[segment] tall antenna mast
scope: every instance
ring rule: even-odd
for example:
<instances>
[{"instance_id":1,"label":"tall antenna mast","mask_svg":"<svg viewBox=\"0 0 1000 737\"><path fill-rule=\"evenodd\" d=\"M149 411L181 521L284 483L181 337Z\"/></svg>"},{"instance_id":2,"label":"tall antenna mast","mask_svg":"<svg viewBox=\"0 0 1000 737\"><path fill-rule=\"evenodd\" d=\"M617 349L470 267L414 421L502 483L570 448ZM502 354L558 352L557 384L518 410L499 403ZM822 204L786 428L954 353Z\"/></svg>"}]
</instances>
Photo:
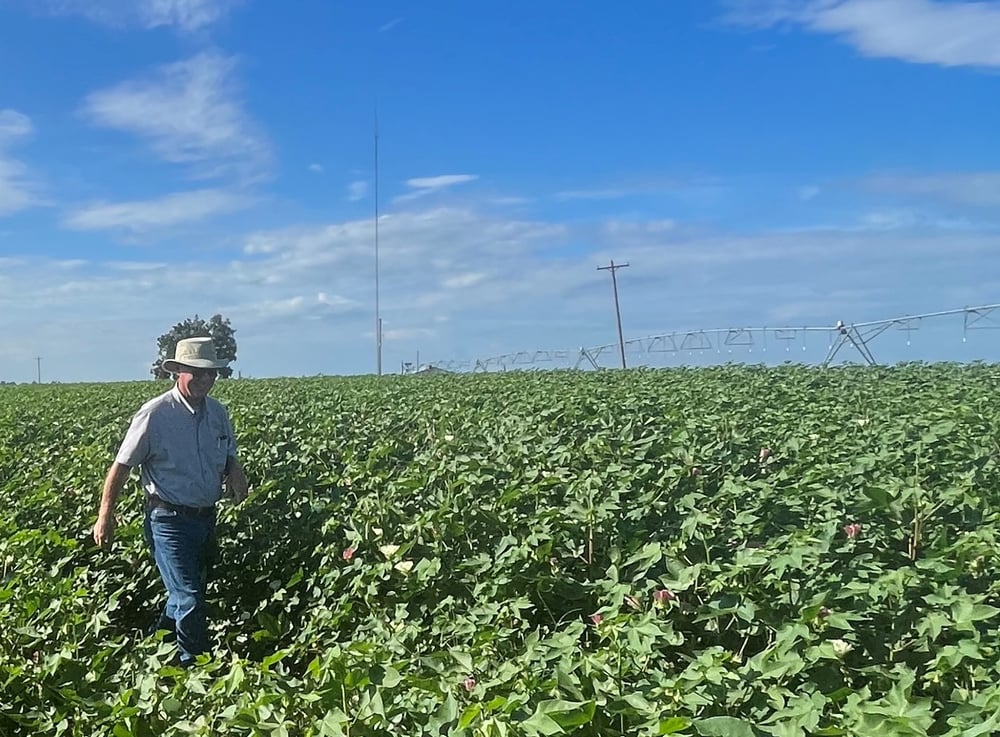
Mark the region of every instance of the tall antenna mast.
<instances>
[{"instance_id":1,"label":"tall antenna mast","mask_svg":"<svg viewBox=\"0 0 1000 737\"><path fill-rule=\"evenodd\" d=\"M377 375L382 376L382 329L380 313L379 255L379 166L378 147L379 137L377 104L376 103L374 123L374 186L375 220L374 226L375 238L375 322L376 358Z\"/></svg>"}]
</instances>

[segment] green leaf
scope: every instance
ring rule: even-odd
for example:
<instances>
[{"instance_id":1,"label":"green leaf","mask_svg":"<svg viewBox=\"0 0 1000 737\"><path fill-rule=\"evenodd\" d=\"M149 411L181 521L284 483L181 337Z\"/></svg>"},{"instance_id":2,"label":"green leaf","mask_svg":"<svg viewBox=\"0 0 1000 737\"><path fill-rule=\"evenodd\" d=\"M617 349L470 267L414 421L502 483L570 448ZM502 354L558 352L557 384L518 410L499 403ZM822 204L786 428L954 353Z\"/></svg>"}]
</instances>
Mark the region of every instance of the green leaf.
<instances>
[{"instance_id":1,"label":"green leaf","mask_svg":"<svg viewBox=\"0 0 1000 737\"><path fill-rule=\"evenodd\" d=\"M575 727L590 723L593 718L596 708L595 701L574 702L558 700L542 701L538 708L544 708L547 714L562 727Z\"/></svg>"},{"instance_id":2,"label":"green leaf","mask_svg":"<svg viewBox=\"0 0 1000 737\"><path fill-rule=\"evenodd\" d=\"M658 711L642 694L635 693L625 695L624 701L635 710L643 714Z\"/></svg>"},{"instance_id":3,"label":"green leaf","mask_svg":"<svg viewBox=\"0 0 1000 737\"><path fill-rule=\"evenodd\" d=\"M683 730L691 725L691 719L680 717L672 717L668 719L660 721L657 730L658 735L665 735L674 734Z\"/></svg>"},{"instance_id":4,"label":"green leaf","mask_svg":"<svg viewBox=\"0 0 1000 737\"><path fill-rule=\"evenodd\" d=\"M448 652L464 670L468 674L472 674L474 671L473 662L471 657L468 653L456 650L452 650Z\"/></svg>"},{"instance_id":5,"label":"green leaf","mask_svg":"<svg viewBox=\"0 0 1000 737\"><path fill-rule=\"evenodd\" d=\"M717 716L703 719L696 719L693 723L695 730L703 737L755 737L751 724L739 718L727 716Z\"/></svg>"},{"instance_id":6,"label":"green leaf","mask_svg":"<svg viewBox=\"0 0 1000 737\"><path fill-rule=\"evenodd\" d=\"M458 718L458 704L453 695L449 694L428 721L428 726L437 731L446 725L450 724Z\"/></svg>"},{"instance_id":7,"label":"green leaf","mask_svg":"<svg viewBox=\"0 0 1000 737\"><path fill-rule=\"evenodd\" d=\"M475 703L466 708L463 712L458 723L458 729L462 730L469 726L480 716L482 709L482 705L479 703Z\"/></svg>"},{"instance_id":8,"label":"green leaf","mask_svg":"<svg viewBox=\"0 0 1000 737\"><path fill-rule=\"evenodd\" d=\"M559 700L545 700L538 704L533 714L520 724L526 729L534 733L546 735L559 734L570 728L584 725L591 722L595 713L596 705L595 701L575 702Z\"/></svg>"},{"instance_id":9,"label":"green leaf","mask_svg":"<svg viewBox=\"0 0 1000 737\"><path fill-rule=\"evenodd\" d=\"M991 619L1000 614L1000 608L989 605L977 604L972 608L971 619L973 621L981 621Z\"/></svg>"},{"instance_id":10,"label":"green leaf","mask_svg":"<svg viewBox=\"0 0 1000 737\"><path fill-rule=\"evenodd\" d=\"M877 486L866 485L862 490L865 496L869 498L875 506L886 509L890 508L895 498L887 489Z\"/></svg>"}]
</instances>

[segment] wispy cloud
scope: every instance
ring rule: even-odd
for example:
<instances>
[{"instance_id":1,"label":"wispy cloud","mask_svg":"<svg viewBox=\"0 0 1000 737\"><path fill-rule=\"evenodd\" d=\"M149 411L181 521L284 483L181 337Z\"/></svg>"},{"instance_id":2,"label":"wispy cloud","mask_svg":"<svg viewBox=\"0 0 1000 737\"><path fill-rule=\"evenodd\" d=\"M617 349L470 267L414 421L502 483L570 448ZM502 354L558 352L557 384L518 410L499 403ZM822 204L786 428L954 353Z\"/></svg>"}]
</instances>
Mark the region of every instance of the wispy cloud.
<instances>
[{"instance_id":1,"label":"wispy cloud","mask_svg":"<svg viewBox=\"0 0 1000 737\"><path fill-rule=\"evenodd\" d=\"M452 174L429 177L411 178L406 183L411 191L394 199L397 202L409 201L442 191L454 186L471 182L478 179L478 175L464 174Z\"/></svg>"},{"instance_id":2,"label":"wispy cloud","mask_svg":"<svg viewBox=\"0 0 1000 737\"><path fill-rule=\"evenodd\" d=\"M27 7L34 11L60 16L79 16L96 23L116 28L137 28L149 30L162 27L173 27L188 33L199 31L224 19L233 9L242 4L244 0L15 0L16 3Z\"/></svg>"},{"instance_id":3,"label":"wispy cloud","mask_svg":"<svg viewBox=\"0 0 1000 737\"><path fill-rule=\"evenodd\" d=\"M149 77L127 81L110 88L92 93L85 100L81 111L94 124L131 133L148 141L154 152L167 162L190 165L195 176L203 178L235 174L247 179L259 176L270 162L270 146L265 137L243 109L237 93L234 75L236 59L212 52L203 52L189 59L160 67Z\"/></svg>"},{"instance_id":4,"label":"wispy cloud","mask_svg":"<svg viewBox=\"0 0 1000 737\"><path fill-rule=\"evenodd\" d=\"M450 276L444 279L443 286L448 289L458 289L471 287L483 281L488 276L482 272L467 272L458 275Z\"/></svg>"},{"instance_id":5,"label":"wispy cloud","mask_svg":"<svg viewBox=\"0 0 1000 737\"><path fill-rule=\"evenodd\" d=\"M378 27L380 32L386 32L394 28L398 25L403 21L403 17L398 17Z\"/></svg>"},{"instance_id":6,"label":"wispy cloud","mask_svg":"<svg viewBox=\"0 0 1000 737\"><path fill-rule=\"evenodd\" d=\"M554 199L561 201L590 200L606 200L621 199L638 194L643 194L642 190L637 189L619 188L603 188L601 189L579 190L571 190L558 192L554 195Z\"/></svg>"},{"instance_id":7,"label":"wispy cloud","mask_svg":"<svg viewBox=\"0 0 1000 737\"><path fill-rule=\"evenodd\" d=\"M663 195L668 194L680 196L703 196L707 194L715 195L728 186L725 181L714 177L693 177L688 179L657 178L658 179L558 191L550 195L551 199L561 202L578 201L616 200L634 197Z\"/></svg>"},{"instance_id":8,"label":"wispy cloud","mask_svg":"<svg viewBox=\"0 0 1000 737\"><path fill-rule=\"evenodd\" d=\"M506 195L501 196L495 196L487 199L487 203L499 206L513 206L524 205L532 202L531 198L522 196Z\"/></svg>"},{"instance_id":9,"label":"wispy cloud","mask_svg":"<svg viewBox=\"0 0 1000 737\"><path fill-rule=\"evenodd\" d=\"M365 180L357 180L352 182L348 186L348 200L354 202L363 199L367 194L369 187L369 183Z\"/></svg>"},{"instance_id":10,"label":"wispy cloud","mask_svg":"<svg viewBox=\"0 0 1000 737\"><path fill-rule=\"evenodd\" d=\"M865 56L901 59L908 62L952 66L999 67L1000 60L1000 3L990 0L976 2L932 0L730 0L730 21L764 27L780 24L799 26L810 31L838 36Z\"/></svg>"},{"instance_id":11,"label":"wispy cloud","mask_svg":"<svg viewBox=\"0 0 1000 737\"><path fill-rule=\"evenodd\" d=\"M9 147L31 136L33 128L30 118L22 113L12 110L0 110L0 216L9 215L37 204L37 186L30 176L26 165L9 155L7 151Z\"/></svg>"},{"instance_id":12,"label":"wispy cloud","mask_svg":"<svg viewBox=\"0 0 1000 737\"><path fill-rule=\"evenodd\" d=\"M862 217L860 228L864 229L888 231L893 230L901 230L913 228L921 224L922 218L915 212L903 209L892 209L888 210L878 210L867 213Z\"/></svg>"},{"instance_id":13,"label":"wispy cloud","mask_svg":"<svg viewBox=\"0 0 1000 737\"><path fill-rule=\"evenodd\" d=\"M313 294L305 295L300 294L280 299L267 299L252 302L244 308L254 319L268 321L275 319L318 319L324 316L352 313L360 307L356 301L342 296L321 291Z\"/></svg>"},{"instance_id":14,"label":"wispy cloud","mask_svg":"<svg viewBox=\"0 0 1000 737\"><path fill-rule=\"evenodd\" d=\"M312 163L308 166L308 170L314 173L321 174L325 172L324 168L321 164L317 163Z\"/></svg>"},{"instance_id":15,"label":"wispy cloud","mask_svg":"<svg viewBox=\"0 0 1000 737\"><path fill-rule=\"evenodd\" d=\"M800 200L804 202L813 200L821 193L821 187L814 185L806 185L801 187L797 191L797 195Z\"/></svg>"},{"instance_id":16,"label":"wispy cloud","mask_svg":"<svg viewBox=\"0 0 1000 737\"><path fill-rule=\"evenodd\" d=\"M926 175L881 175L870 177L866 182L867 187L878 192L919 196L967 206L989 208L1000 207L1000 171L983 171L981 172L949 173Z\"/></svg>"},{"instance_id":17,"label":"wispy cloud","mask_svg":"<svg viewBox=\"0 0 1000 737\"><path fill-rule=\"evenodd\" d=\"M616 339L608 276L594 268L624 258L633 265L620 274L622 316L627 338L678 329L773 324L777 319L831 326L836 319L873 319L993 301L995 287L982 274L1000 273L997 233L879 228L747 233L688 231L682 223L642 218L564 223L544 218L511 218L493 208L451 207L396 211L381 220L382 298L386 367L411 359L418 349L422 359L484 357L513 350L601 345ZM45 355L59 380L87 380L87 371L101 371L100 380L147 376L150 347L133 336L158 334L177 321L177 303L202 314L224 313L239 330L240 370L254 376L373 371L372 221L369 217L255 232L239 240L244 249L207 262L194 258L166 264L160 252L148 252L148 263L136 257L131 264L93 259L78 267L13 251L0 270L0 315L11 344L25 347L11 371L30 378L35 367L30 356ZM96 333L125 345L114 367L101 362ZM149 300L150 293L172 294L173 300ZM57 364L56 347L68 357Z\"/></svg>"},{"instance_id":18,"label":"wispy cloud","mask_svg":"<svg viewBox=\"0 0 1000 737\"><path fill-rule=\"evenodd\" d=\"M255 200L249 196L217 189L205 189L195 191L176 193L157 199L115 203L98 203L79 208L67 214L62 221L65 228L81 231L118 230L136 234L203 221L216 216L241 210L251 206Z\"/></svg>"},{"instance_id":19,"label":"wispy cloud","mask_svg":"<svg viewBox=\"0 0 1000 737\"><path fill-rule=\"evenodd\" d=\"M452 186L458 184L468 183L478 179L478 175L460 174L454 175L441 175L432 177L414 178L407 180L407 185L414 188L423 189L439 189Z\"/></svg>"}]
</instances>

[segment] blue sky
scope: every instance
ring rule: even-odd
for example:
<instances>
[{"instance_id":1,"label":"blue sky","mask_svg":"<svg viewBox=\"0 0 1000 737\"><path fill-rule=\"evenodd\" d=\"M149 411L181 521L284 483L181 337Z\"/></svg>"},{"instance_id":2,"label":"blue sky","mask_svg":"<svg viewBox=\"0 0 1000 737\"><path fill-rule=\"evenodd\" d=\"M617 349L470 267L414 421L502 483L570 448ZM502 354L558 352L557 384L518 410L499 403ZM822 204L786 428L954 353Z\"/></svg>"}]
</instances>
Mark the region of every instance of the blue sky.
<instances>
[{"instance_id":1,"label":"blue sky","mask_svg":"<svg viewBox=\"0 0 1000 737\"><path fill-rule=\"evenodd\" d=\"M41 355L43 381L145 379L158 336L184 317L222 312L238 331L240 373L250 377L374 372L374 112L379 118L380 285L384 371L398 371L402 361L480 359L522 350L579 348L616 341L610 278L596 268L614 259L631 265L618 273L626 339L701 328L816 326L883 319L1000 302L1000 3L951 0L659 0L502 3L298 0L0 0L0 380L33 381ZM964 331L962 315L922 321L916 333L889 330L872 345L879 360L1000 360L1000 331ZM770 353L735 350L631 357L657 365L724 360L822 360L831 338L812 333Z\"/></svg>"}]
</instances>

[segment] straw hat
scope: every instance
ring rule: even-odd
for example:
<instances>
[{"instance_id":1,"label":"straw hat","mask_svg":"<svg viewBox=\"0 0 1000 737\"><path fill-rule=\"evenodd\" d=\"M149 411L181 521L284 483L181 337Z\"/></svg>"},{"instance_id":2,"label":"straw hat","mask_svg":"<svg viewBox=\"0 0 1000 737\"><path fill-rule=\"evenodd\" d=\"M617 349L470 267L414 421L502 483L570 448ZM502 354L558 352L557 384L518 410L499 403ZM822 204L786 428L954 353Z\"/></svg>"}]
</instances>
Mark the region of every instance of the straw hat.
<instances>
[{"instance_id":1,"label":"straw hat","mask_svg":"<svg viewBox=\"0 0 1000 737\"><path fill-rule=\"evenodd\" d=\"M181 366L210 369L219 369L227 366L228 360L218 359L213 339L209 337L196 337L179 340L176 345L174 359L163 360L162 367L164 371L175 373L179 371Z\"/></svg>"}]
</instances>

